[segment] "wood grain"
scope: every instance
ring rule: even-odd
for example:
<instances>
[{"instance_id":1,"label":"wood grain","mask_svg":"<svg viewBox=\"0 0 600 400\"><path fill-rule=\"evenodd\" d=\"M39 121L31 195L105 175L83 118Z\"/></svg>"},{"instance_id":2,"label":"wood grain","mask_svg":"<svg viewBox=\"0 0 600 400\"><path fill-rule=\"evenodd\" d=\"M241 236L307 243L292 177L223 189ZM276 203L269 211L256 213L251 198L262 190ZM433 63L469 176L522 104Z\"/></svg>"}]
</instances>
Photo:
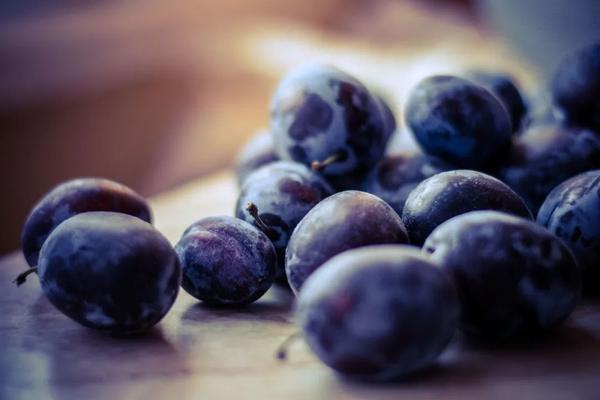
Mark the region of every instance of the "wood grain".
<instances>
[{"instance_id":1,"label":"wood grain","mask_svg":"<svg viewBox=\"0 0 600 400\"><path fill-rule=\"evenodd\" d=\"M336 375L319 363L301 341L293 344L288 362L277 361L273 356L279 343L296 329L293 324L293 297L285 291L273 289L257 303L241 309L210 309L181 292L174 307L162 322L145 336L127 338L116 338L81 327L55 310L44 297L35 277L18 289L10 281L26 266L21 254L15 253L0 260L0 334L2 338L0 356L0 398L5 399L363 399L545 399L600 399L600 303L581 305L574 315L554 334L534 344L510 348L490 348L468 344L459 335L430 370L399 382L384 384L353 382ZM232 173L227 171L176 189L152 200L157 226L174 243L187 225L199 218L211 215L231 214L237 191Z\"/></svg>"}]
</instances>

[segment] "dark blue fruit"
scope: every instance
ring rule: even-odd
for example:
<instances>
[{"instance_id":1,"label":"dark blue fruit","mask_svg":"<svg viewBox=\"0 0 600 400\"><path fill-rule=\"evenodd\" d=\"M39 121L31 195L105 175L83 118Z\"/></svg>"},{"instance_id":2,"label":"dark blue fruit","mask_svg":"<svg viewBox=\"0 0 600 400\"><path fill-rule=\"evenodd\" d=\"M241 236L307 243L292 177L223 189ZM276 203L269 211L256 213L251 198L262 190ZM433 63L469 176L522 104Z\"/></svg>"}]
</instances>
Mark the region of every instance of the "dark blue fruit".
<instances>
[{"instance_id":1,"label":"dark blue fruit","mask_svg":"<svg viewBox=\"0 0 600 400\"><path fill-rule=\"evenodd\" d=\"M42 289L50 302L66 315L84 326L114 333L124 334L144 331L156 324L169 311L177 296L181 278L181 271L175 252L167 239L150 224L129 215L111 212L87 212L73 216L54 229L42 246L39 257L38 272Z\"/></svg>"},{"instance_id":2,"label":"dark blue fruit","mask_svg":"<svg viewBox=\"0 0 600 400\"><path fill-rule=\"evenodd\" d=\"M465 74L465 78L475 83L484 87L494 94L502 103L508 112L511 120L511 124L514 132L518 132L522 126L527 113L527 107L514 80L511 76L503 74L477 70L473 70Z\"/></svg>"},{"instance_id":3,"label":"dark blue fruit","mask_svg":"<svg viewBox=\"0 0 600 400\"><path fill-rule=\"evenodd\" d=\"M388 156L375 166L373 170L369 173L361 185L361 190L370 193L379 197L385 201L400 215L401 215L406 200L411 191L420 183L424 180L438 173L451 169L451 167L437 160L419 153L415 154Z\"/></svg>"},{"instance_id":4,"label":"dark blue fruit","mask_svg":"<svg viewBox=\"0 0 600 400\"><path fill-rule=\"evenodd\" d=\"M580 289L580 275L574 258L563 242L547 230L531 221L495 211L477 211L455 217L439 226L426 241L423 250L451 276L457 288L462 310L461 321L463 330L468 334L494 340L510 340L528 338L550 330L570 315L578 300Z\"/></svg>"},{"instance_id":5,"label":"dark blue fruit","mask_svg":"<svg viewBox=\"0 0 600 400\"><path fill-rule=\"evenodd\" d=\"M278 155L283 159L290 159L317 169L328 179L364 174L378 161L384 153L389 130L382 114L379 101L357 80L339 69L324 65L310 65L295 69L281 81L274 94L271 105L271 129Z\"/></svg>"},{"instance_id":6,"label":"dark blue fruit","mask_svg":"<svg viewBox=\"0 0 600 400\"><path fill-rule=\"evenodd\" d=\"M274 244L278 257L278 280L287 283L287 278L285 274L285 251L292 232L301 219L318 203L326 197L333 194L333 190L324 179L304 165L288 161L278 161L260 168L247 177L237 201L235 211L236 217L253 224L264 232Z\"/></svg>"},{"instance_id":7,"label":"dark blue fruit","mask_svg":"<svg viewBox=\"0 0 600 400\"><path fill-rule=\"evenodd\" d=\"M509 149L512 129L509 115L499 100L485 88L458 77L446 76L433 76L422 81L410 92L405 111L405 120L423 149L427 153L462 168L489 168L503 158Z\"/></svg>"},{"instance_id":8,"label":"dark blue fruit","mask_svg":"<svg viewBox=\"0 0 600 400\"><path fill-rule=\"evenodd\" d=\"M556 124L534 125L516 139L509 159L500 170L497 176L519 194L535 214L550 191L560 183L573 176L586 171L600 167L600 135L588 130L578 128L566 127Z\"/></svg>"},{"instance_id":9,"label":"dark blue fruit","mask_svg":"<svg viewBox=\"0 0 600 400\"><path fill-rule=\"evenodd\" d=\"M571 54L562 61L554 75L551 86L554 105L562 112L565 119L568 123L580 126L588 127L600 133L600 43L596 43Z\"/></svg>"},{"instance_id":10,"label":"dark blue fruit","mask_svg":"<svg viewBox=\"0 0 600 400\"><path fill-rule=\"evenodd\" d=\"M468 170L455 170L440 173L429 178L422 182L411 192L406 201L402 215L403 221L408 231L411 243L420 246L435 228L452 217L471 211L480 210L498 210L533 220L533 216L521 198L506 185L497 179L484 173Z\"/></svg>"},{"instance_id":11,"label":"dark blue fruit","mask_svg":"<svg viewBox=\"0 0 600 400\"><path fill-rule=\"evenodd\" d=\"M265 234L248 223L234 217L223 216L205 218L194 223L186 230L175 248L183 269L182 288L194 297L210 305L218 305L239 306L256 301L272 286L277 270L277 261L274 247Z\"/></svg>"},{"instance_id":12,"label":"dark blue fruit","mask_svg":"<svg viewBox=\"0 0 600 400\"><path fill-rule=\"evenodd\" d=\"M23 253L29 265L33 266L37 265L39 252L48 235L63 221L77 214L90 211L111 211L125 213L139 218L150 223L152 218L150 209L146 201L139 195L128 187L109 180L97 178L83 178L73 180L60 184L53 189L40 200L29 214L24 226L21 239Z\"/></svg>"},{"instance_id":13,"label":"dark blue fruit","mask_svg":"<svg viewBox=\"0 0 600 400\"><path fill-rule=\"evenodd\" d=\"M574 177L558 185L548 196L541 207L537 217L537 222L541 225L547 227L550 231L563 240L573 252L583 273L583 285L587 292L596 294L600 293L600 170L593 170Z\"/></svg>"},{"instance_id":14,"label":"dark blue fruit","mask_svg":"<svg viewBox=\"0 0 600 400\"><path fill-rule=\"evenodd\" d=\"M345 191L333 195L320 202L302 219L293 232L286 253L286 271L289 283L296 295L306 279L326 261L335 255L350 249L375 244L383 244L408 243L408 236L402 221L396 212L380 198L364 192L356 191Z\"/></svg>"},{"instance_id":15,"label":"dark blue fruit","mask_svg":"<svg viewBox=\"0 0 600 400\"><path fill-rule=\"evenodd\" d=\"M329 260L307 280L298 298L297 319L308 345L324 363L338 372L362 379L393 379L424 368L430 365L448 344L458 326L459 304L456 291L448 277L416 249L406 246L385 245L381 246L372 246L346 251Z\"/></svg>"},{"instance_id":16,"label":"dark blue fruit","mask_svg":"<svg viewBox=\"0 0 600 400\"><path fill-rule=\"evenodd\" d=\"M244 146L237 156L235 163L235 172L238 186L241 186L246 177L252 172L262 166L278 160L280 159L276 154L273 142L273 137L271 133L267 131L263 131L251 138Z\"/></svg>"}]
</instances>

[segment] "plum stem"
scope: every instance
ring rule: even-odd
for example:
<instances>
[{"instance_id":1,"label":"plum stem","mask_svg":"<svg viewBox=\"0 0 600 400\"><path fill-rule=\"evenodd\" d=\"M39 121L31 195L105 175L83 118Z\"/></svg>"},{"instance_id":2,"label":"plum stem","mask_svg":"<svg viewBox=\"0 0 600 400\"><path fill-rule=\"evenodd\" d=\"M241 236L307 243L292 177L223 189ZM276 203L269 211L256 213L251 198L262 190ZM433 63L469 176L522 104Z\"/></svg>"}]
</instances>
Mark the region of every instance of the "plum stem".
<instances>
[{"instance_id":1,"label":"plum stem","mask_svg":"<svg viewBox=\"0 0 600 400\"><path fill-rule=\"evenodd\" d=\"M289 348L293 342L300 338L300 332L296 331L290 335L281 343L277 349L276 354L276 358L279 360L283 361L287 359L288 357Z\"/></svg>"},{"instance_id":2,"label":"plum stem","mask_svg":"<svg viewBox=\"0 0 600 400\"><path fill-rule=\"evenodd\" d=\"M32 273L37 272L38 268L36 267L32 267L19 274L13 282L18 286L19 286L26 282L27 276L31 274Z\"/></svg>"},{"instance_id":3,"label":"plum stem","mask_svg":"<svg viewBox=\"0 0 600 400\"><path fill-rule=\"evenodd\" d=\"M248 203L246 207L246 209L254 219L258 227L262 230L268 235L272 235L274 233L272 229L260 218L257 206L253 203Z\"/></svg>"},{"instance_id":4,"label":"plum stem","mask_svg":"<svg viewBox=\"0 0 600 400\"><path fill-rule=\"evenodd\" d=\"M341 152L337 152L332 155L321 161L316 160L311 163L311 168L315 171L320 171L324 169L326 167L336 162L341 160L342 156Z\"/></svg>"}]
</instances>

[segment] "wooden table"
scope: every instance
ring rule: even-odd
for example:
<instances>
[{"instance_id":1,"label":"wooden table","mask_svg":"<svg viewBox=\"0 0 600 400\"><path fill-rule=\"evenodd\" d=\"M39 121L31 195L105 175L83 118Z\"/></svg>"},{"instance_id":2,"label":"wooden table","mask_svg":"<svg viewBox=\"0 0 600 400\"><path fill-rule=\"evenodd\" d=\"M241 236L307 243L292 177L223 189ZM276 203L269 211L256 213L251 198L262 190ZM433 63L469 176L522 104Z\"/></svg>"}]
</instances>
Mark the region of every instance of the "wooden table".
<instances>
[{"instance_id":1,"label":"wooden table","mask_svg":"<svg viewBox=\"0 0 600 400\"><path fill-rule=\"evenodd\" d=\"M456 337L434 368L404 381L379 385L349 381L332 373L313 356L301 341L292 346L289 361L281 362L274 358L275 348L295 329L292 316L293 298L287 292L272 290L255 304L239 310L216 310L205 307L182 291L173 309L157 327L142 337L116 338L81 327L55 310L43 296L36 278L18 288L11 283L16 274L26 267L20 252L0 259L0 399L230 399L445 399L600 399L600 303L582 305L560 330L536 344L513 348L487 348L466 343L461 337ZM157 225L174 243L188 223L205 216L232 213L237 190L231 173L223 172L152 199Z\"/></svg>"}]
</instances>

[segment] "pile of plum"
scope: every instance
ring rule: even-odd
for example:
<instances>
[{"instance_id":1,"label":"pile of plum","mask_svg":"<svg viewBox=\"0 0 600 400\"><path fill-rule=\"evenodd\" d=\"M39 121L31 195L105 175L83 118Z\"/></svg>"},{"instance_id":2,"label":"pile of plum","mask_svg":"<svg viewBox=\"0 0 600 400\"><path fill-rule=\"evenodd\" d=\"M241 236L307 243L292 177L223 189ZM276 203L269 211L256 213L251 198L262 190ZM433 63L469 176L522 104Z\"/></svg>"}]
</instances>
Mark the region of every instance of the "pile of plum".
<instances>
[{"instance_id":1,"label":"pile of plum","mask_svg":"<svg viewBox=\"0 0 600 400\"><path fill-rule=\"evenodd\" d=\"M550 89L555 114L537 121L511 77L473 70L458 76L431 76L412 89L403 111L407 130L398 129L393 111L383 98L346 73L329 65L306 65L291 72L279 84L272 99L270 129L253 138L239 155L236 170L240 192L234 215L205 218L190 225L174 248L151 224L149 205L138 195L120 184L100 179L80 179L60 185L43 198L32 211L23 229L23 252L31 267L16 279L21 284L29 273L37 272L45 295L59 310L83 325L116 333L141 332L159 321L174 303L180 284L190 295L210 305L239 306L258 300L274 283L291 289L297 297L296 320L308 345L323 362L340 373L360 378L393 379L430 366L459 328L466 337L503 342L535 337L550 331L569 316L583 294L600 294L600 43L569 55L554 74ZM395 149L389 144L397 135L413 134L419 149Z\"/></svg>"}]
</instances>

